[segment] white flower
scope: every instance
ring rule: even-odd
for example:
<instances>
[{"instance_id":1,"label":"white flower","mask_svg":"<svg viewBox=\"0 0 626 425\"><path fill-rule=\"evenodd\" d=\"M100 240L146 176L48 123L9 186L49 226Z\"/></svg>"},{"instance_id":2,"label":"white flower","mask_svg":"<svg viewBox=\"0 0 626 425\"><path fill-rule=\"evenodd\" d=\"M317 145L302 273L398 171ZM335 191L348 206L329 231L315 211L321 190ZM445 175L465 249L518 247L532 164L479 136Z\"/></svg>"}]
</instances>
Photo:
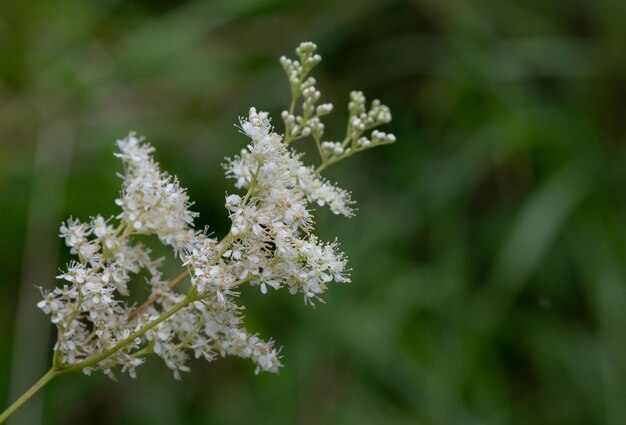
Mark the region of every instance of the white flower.
<instances>
[{"instance_id":1,"label":"white flower","mask_svg":"<svg viewBox=\"0 0 626 425\"><path fill-rule=\"evenodd\" d=\"M122 213L117 216L133 232L138 234L157 235L166 245L170 245L178 252L189 248L194 236L193 221L197 214L189 210L190 203L185 189L181 188L176 178L161 172L157 163L152 159L151 154L154 149L131 133L128 137L117 142L121 152L115 155L123 159L126 170L121 197L116 203L122 208Z\"/></svg>"},{"instance_id":2,"label":"white flower","mask_svg":"<svg viewBox=\"0 0 626 425\"><path fill-rule=\"evenodd\" d=\"M55 364L79 368L86 374L99 369L111 377L116 366L134 378L145 354L153 353L161 357L177 379L190 368L186 365L189 354L210 361L218 355L234 355L250 359L256 364L256 371L278 372L280 357L271 339L266 341L244 328L243 307L237 297L245 284L258 287L262 295L286 287L291 294L301 294L306 305L320 299L330 284L348 282L345 257L336 242L324 243L315 236L313 209L326 205L333 213L349 217L353 214L351 194L322 177L318 171L361 150L396 141L393 135L373 130L369 136L364 133L391 119L389 109L376 100L367 111L363 94L357 91L351 94L348 134L343 142L321 142L324 126L320 118L332 112L332 104L317 104L321 95L309 73L321 60L314 43L303 43L296 50L298 60L280 58L289 79L293 98L302 103L296 112L283 111L284 137L273 130L268 113L251 108L247 118L240 118L240 130L250 139L246 148L224 165L227 177L234 179L236 189L246 189L246 194L227 194L225 204L231 223L230 232L220 241L193 227L196 213L189 210L192 204L177 178L162 171L153 157L154 148L133 133L117 142L124 169L120 198L115 201L122 211L115 217L106 219L98 214L86 223L71 218L60 227L60 235L75 258L58 277L64 284L44 294L38 306L58 328L58 340L55 346ZM169 281L162 278L162 261L137 240L153 234L181 260L184 273ZM309 136L315 140L323 162L317 168L304 164L303 157L288 145L295 140ZM151 297L139 307L129 302L130 282L139 272L144 276ZM172 288L186 276L192 281L189 294L180 293Z\"/></svg>"}]
</instances>

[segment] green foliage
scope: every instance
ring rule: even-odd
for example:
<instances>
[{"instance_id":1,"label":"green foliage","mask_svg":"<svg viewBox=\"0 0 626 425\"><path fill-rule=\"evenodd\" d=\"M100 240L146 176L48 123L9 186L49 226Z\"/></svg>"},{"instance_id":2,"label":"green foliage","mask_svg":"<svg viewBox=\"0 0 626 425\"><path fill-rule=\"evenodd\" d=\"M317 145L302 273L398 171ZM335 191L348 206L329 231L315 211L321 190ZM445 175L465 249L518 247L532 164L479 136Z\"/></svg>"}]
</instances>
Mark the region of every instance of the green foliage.
<instances>
[{"instance_id":1,"label":"green foliage","mask_svg":"<svg viewBox=\"0 0 626 425\"><path fill-rule=\"evenodd\" d=\"M574 2L348 1L144 2L33 1L4 3L0 8L0 264L4 272L0 292L0 405L8 403L17 300L26 303L28 329L35 335L19 344L36 376L18 384L25 390L48 364L40 355L49 351L46 319L34 306L40 294L34 285L51 287L61 263L57 226L70 213L84 219L99 212L112 214L118 182L109 178L119 167L111 154L114 140L134 128L155 144L162 167L177 173L201 213L201 220L221 235L227 230L222 197L229 184L222 176L221 158L234 155L245 141L232 126L251 104L276 116L291 97L276 57L289 53L300 40L314 40L324 58L319 88L337 107L325 120L329 134L343 134L348 111L342 109L353 86L391 106L395 120L384 128L397 136L398 142L387 148L363 153L327 175L353 191L360 208L355 218L334 220L319 210L319 228L326 239L338 236L351 262L353 284L330 292L326 303L312 312L283 294L246 299L249 328L275 337L286 356L280 376L255 376L247 363L235 359L192 364L193 372L177 383L158 361L145 366L137 380L68 376L48 386L43 407L44 424L132 424L269 423L274 424L623 423L626 412L626 228L626 168L623 164L626 129L626 58L626 9L621 1ZM317 154L313 143L307 158L313 163Z\"/></svg>"}]
</instances>

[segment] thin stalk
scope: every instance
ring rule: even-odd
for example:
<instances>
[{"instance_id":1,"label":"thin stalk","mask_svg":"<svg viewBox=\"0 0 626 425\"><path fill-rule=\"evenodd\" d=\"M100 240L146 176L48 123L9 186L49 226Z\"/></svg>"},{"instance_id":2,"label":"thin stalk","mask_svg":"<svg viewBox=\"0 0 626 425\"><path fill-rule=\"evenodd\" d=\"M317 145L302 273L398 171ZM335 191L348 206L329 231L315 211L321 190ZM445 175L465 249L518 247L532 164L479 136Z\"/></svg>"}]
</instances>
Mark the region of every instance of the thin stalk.
<instances>
[{"instance_id":1,"label":"thin stalk","mask_svg":"<svg viewBox=\"0 0 626 425\"><path fill-rule=\"evenodd\" d=\"M153 353L154 341L149 341L149 343L143 348L137 351L132 354L132 357L138 357L149 354Z\"/></svg>"},{"instance_id":2,"label":"thin stalk","mask_svg":"<svg viewBox=\"0 0 626 425\"><path fill-rule=\"evenodd\" d=\"M98 355L77 364L59 368L59 373L66 373L78 371L97 364L98 363L114 354L136 339L142 336L147 332L176 313L183 308L187 306L192 302L196 300L195 293L193 289L182 301L153 321L147 324L126 338L119 342L114 346L108 350Z\"/></svg>"},{"instance_id":3,"label":"thin stalk","mask_svg":"<svg viewBox=\"0 0 626 425\"><path fill-rule=\"evenodd\" d=\"M355 154L371 148L388 144L392 143L394 142L378 142L378 143L370 145L366 147L362 147L352 148L344 154L340 156L333 157L325 161L316 168L316 172L320 173L322 171L334 164Z\"/></svg>"},{"instance_id":4,"label":"thin stalk","mask_svg":"<svg viewBox=\"0 0 626 425\"><path fill-rule=\"evenodd\" d=\"M128 337L124 339L108 350L100 354L75 365L56 367L54 366L0 415L0 425L4 422L16 411L54 378L62 374L79 371L94 365L111 356L162 322L166 320L191 303L197 300L196 293L192 290L182 301L169 310Z\"/></svg>"},{"instance_id":5,"label":"thin stalk","mask_svg":"<svg viewBox=\"0 0 626 425\"><path fill-rule=\"evenodd\" d=\"M319 154L323 164L324 163L327 161L326 155L325 155L321 146L321 141L319 137L315 137L316 136L313 137L317 147L318 151Z\"/></svg>"},{"instance_id":6,"label":"thin stalk","mask_svg":"<svg viewBox=\"0 0 626 425\"><path fill-rule=\"evenodd\" d=\"M156 302L163 294L156 293L151 296L142 304L137 308L129 313L127 317L127 321L131 321L150 306ZM168 289L172 289L180 283L189 273L189 269L187 269L173 279L168 282L167 285Z\"/></svg>"},{"instance_id":7,"label":"thin stalk","mask_svg":"<svg viewBox=\"0 0 626 425\"><path fill-rule=\"evenodd\" d=\"M31 387L24 393L0 415L0 424L4 423L8 418L20 408L30 399L38 392L48 383L54 378L59 375L59 371L54 368L52 368L43 376Z\"/></svg>"},{"instance_id":8,"label":"thin stalk","mask_svg":"<svg viewBox=\"0 0 626 425\"><path fill-rule=\"evenodd\" d=\"M283 141L288 146L294 139L294 137L291 133L292 125L287 125L287 123L285 120L285 133ZM296 105L297 100L299 96L294 90L293 86L291 89L292 93L291 96L291 100L288 112L291 116L294 113Z\"/></svg>"}]
</instances>

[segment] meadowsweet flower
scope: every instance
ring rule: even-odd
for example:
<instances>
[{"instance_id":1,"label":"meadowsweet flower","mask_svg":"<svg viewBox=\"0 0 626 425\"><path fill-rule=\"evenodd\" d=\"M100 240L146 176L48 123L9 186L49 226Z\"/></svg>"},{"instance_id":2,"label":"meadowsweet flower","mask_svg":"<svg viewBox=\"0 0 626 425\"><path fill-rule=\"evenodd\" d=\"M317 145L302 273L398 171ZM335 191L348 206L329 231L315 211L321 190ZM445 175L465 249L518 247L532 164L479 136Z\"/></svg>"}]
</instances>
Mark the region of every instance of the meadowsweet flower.
<instances>
[{"instance_id":1,"label":"meadowsweet flower","mask_svg":"<svg viewBox=\"0 0 626 425\"><path fill-rule=\"evenodd\" d=\"M124 168L120 196L115 202L120 208L119 214L107 219L98 215L85 222L72 218L60 226L60 235L75 258L58 277L63 285L45 293L37 305L59 329L53 367L60 371L80 370L87 374L99 370L112 377L116 366L134 378L147 353L161 358L177 379L190 370L186 362L190 356L211 361L219 356L234 355L252 360L257 372L277 372L281 365L279 352L272 339L266 340L244 328L243 308L237 299L241 291L250 286L265 295L282 288L301 297L306 305L319 301L331 284L349 282L346 259L337 242L322 242L314 233L314 209L326 206L335 214L351 217L354 213L351 194L320 175L323 169L362 150L395 141L395 136L373 129L391 119L390 110L375 99L368 111L362 92L353 92L350 97L347 135L343 142L322 141L325 127L321 119L333 111L333 105L326 103L318 104L321 94L309 73L321 60L314 43L303 43L296 49L297 59L280 58L288 77L292 94L292 106L281 115L285 125L284 133L275 132L268 113L251 108L247 116L239 119L239 128L248 141L246 147L224 163L226 175L240 192L227 194L224 201L231 224L228 234L219 241L194 227L195 213L186 191L175 177L163 172L154 158L154 147L133 133L118 141L115 156L121 159ZM156 237L180 259L182 274L168 281L162 277L162 262L137 240L139 235ZM304 162L304 156L292 149L291 142L310 136L317 145L321 163L315 167ZM129 284L142 271L147 277L145 281L151 296L139 307L129 302ZM178 292L173 288L186 277L192 282L188 293Z\"/></svg>"},{"instance_id":2,"label":"meadowsweet flower","mask_svg":"<svg viewBox=\"0 0 626 425\"><path fill-rule=\"evenodd\" d=\"M189 210L190 204L186 191L180 187L176 178L161 172L158 165L151 157L154 148L131 133L128 137L117 142L120 152L115 155L123 160L126 171L123 184L121 197L116 202L123 210L118 216L128 229L136 234L157 235L164 244L171 246L178 252L189 247L193 239L194 233L192 229L193 221L197 214Z\"/></svg>"}]
</instances>

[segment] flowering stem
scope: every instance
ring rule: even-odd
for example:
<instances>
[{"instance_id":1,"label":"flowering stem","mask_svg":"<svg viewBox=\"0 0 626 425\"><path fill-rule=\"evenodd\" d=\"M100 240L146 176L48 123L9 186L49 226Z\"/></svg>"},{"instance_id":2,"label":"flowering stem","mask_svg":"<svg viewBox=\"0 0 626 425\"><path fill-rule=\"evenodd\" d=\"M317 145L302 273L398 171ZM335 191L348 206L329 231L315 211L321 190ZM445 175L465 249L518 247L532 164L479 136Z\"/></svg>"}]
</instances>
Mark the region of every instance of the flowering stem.
<instances>
[{"instance_id":1,"label":"flowering stem","mask_svg":"<svg viewBox=\"0 0 626 425\"><path fill-rule=\"evenodd\" d=\"M321 141L319 137L313 136L315 137L313 137L317 147L319 155L320 155L322 162L322 163L326 162L326 156L321 146Z\"/></svg>"},{"instance_id":2,"label":"flowering stem","mask_svg":"<svg viewBox=\"0 0 626 425\"><path fill-rule=\"evenodd\" d=\"M132 356L136 358L139 357L153 353L154 341L149 341L147 345L141 349L133 353Z\"/></svg>"},{"instance_id":3,"label":"flowering stem","mask_svg":"<svg viewBox=\"0 0 626 425\"><path fill-rule=\"evenodd\" d=\"M52 368L29 389L23 394L0 415L0 424L4 423L8 418L55 377L66 373L77 372L94 365L108 358L144 334L172 316L185 307L195 301L200 299L197 294L194 288L193 288L182 301L153 321L147 324L128 337L119 342L110 349L94 357L77 364L68 366L59 365L56 355ZM161 294L154 294L139 307L128 315L127 320L132 320L151 305L158 300ZM174 287L190 274L189 273L189 268L167 283L170 289ZM230 233L220 241L225 244L216 257L219 259L232 242L232 235ZM134 354L142 353L140 354L148 353L150 350L145 348ZM250 279L243 279L239 284ZM249 190L248 195L249 196L252 190Z\"/></svg>"},{"instance_id":4,"label":"flowering stem","mask_svg":"<svg viewBox=\"0 0 626 425\"><path fill-rule=\"evenodd\" d=\"M113 355L137 339L193 302L201 299L197 294L195 288L192 288L185 298L179 303L153 321L147 324L128 337L122 340L105 352L74 365L61 365L56 353L54 359L52 368L0 415L0 424L4 423L11 415L20 408L49 382L56 377L63 374L80 371L97 364ZM128 315L127 320L129 321L135 318L158 300L162 294L154 294ZM235 240L230 230L229 232L219 243L224 244L216 256L217 261ZM168 288L172 289L188 276L191 271L187 269L167 283ZM254 175L243 203L245 205L249 199L256 185L256 173ZM131 232L121 226L116 230L116 234L122 233L121 238L127 237ZM137 352L142 354L150 352L150 348L146 347ZM249 281L249 278L240 280L237 284ZM185 339L184 343L189 342Z\"/></svg>"},{"instance_id":5,"label":"flowering stem","mask_svg":"<svg viewBox=\"0 0 626 425\"><path fill-rule=\"evenodd\" d=\"M324 161L316 168L316 172L319 173L330 166L359 152L375 147L387 144L394 143L390 141L383 141L376 144L371 144L370 146L360 147L353 148L347 151L343 155L334 157Z\"/></svg>"},{"instance_id":6,"label":"flowering stem","mask_svg":"<svg viewBox=\"0 0 626 425\"><path fill-rule=\"evenodd\" d=\"M127 321L131 321L138 315L144 311L151 305L155 303L163 294L156 293L151 296L142 304L137 308L129 313L127 317ZM167 285L168 289L172 289L182 281L189 273L189 269L187 269L173 279L168 282Z\"/></svg>"},{"instance_id":7,"label":"flowering stem","mask_svg":"<svg viewBox=\"0 0 626 425\"><path fill-rule=\"evenodd\" d=\"M176 348L186 348L189 343L193 338L200 328L205 325L205 323L200 321L199 321L183 340L178 344L177 343Z\"/></svg>"},{"instance_id":8,"label":"flowering stem","mask_svg":"<svg viewBox=\"0 0 626 425\"><path fill-rule=\"evenodd\" d=\"M146 301L137 308L129 313L127 317L127 321L131 321L150 306L156 302L163 294L159 293L155 293L149 297ZM228 234L217 244L224 244L222 248L216 256L216 262L224 254L233 242L232 231L232 227ZM186 269L173 279L166 283L169 290L175 287L190 274L190 270ZM245 205L251 194L256 183L256 173L253 177L250 187L243 201L243 205Z\"/></svg>"},{"instance_id":9,"label":"flowering stem","mask_svg":"<svg viewBox=\"0 0 626 425\"><path fill-rule=\"evenodd\" d=\"M153 321L147 324L126 338L117 343L117 344L108 350L94 357L77 364L58 368L59 373L68 373L83 370L83 369L97 364L98 363L114 354L156 326L167 319L192 302L197 300L195 291L193 290L179 303Z\"/></svg>"},{"instance_id":10,"label":"flowering stem","mask_svg":"<svg viewBox=\"0 0 626 425\"><path fill-rule=\"evenodd\" d=\"M175 314L182 309L198 299L195 290L192 289L188 295L179 303L153 321L147 324L128 337L122 340L108 350L100 354L75 365L65 366L59 366L55 365L29 389L23 394L0 415L0 424L7 420L10 416L39 391L50 381L57 376L67 373L80 371L88 367L93 366L111 356L159 324Z\"/></svg>"},{"instance_id":11,"label":"flowering stem","mask_svg":"<svg viewBox=\"0 0 626 425\"><path fill-rule=\"evenodd\" d=\"M30 388L23 394L12 404L3 412L0 415L0 424L4 423L8 418L39 391L49 382L59 374L58 370L53 367L43 376Z\"/></svg>"}]
</instances>

